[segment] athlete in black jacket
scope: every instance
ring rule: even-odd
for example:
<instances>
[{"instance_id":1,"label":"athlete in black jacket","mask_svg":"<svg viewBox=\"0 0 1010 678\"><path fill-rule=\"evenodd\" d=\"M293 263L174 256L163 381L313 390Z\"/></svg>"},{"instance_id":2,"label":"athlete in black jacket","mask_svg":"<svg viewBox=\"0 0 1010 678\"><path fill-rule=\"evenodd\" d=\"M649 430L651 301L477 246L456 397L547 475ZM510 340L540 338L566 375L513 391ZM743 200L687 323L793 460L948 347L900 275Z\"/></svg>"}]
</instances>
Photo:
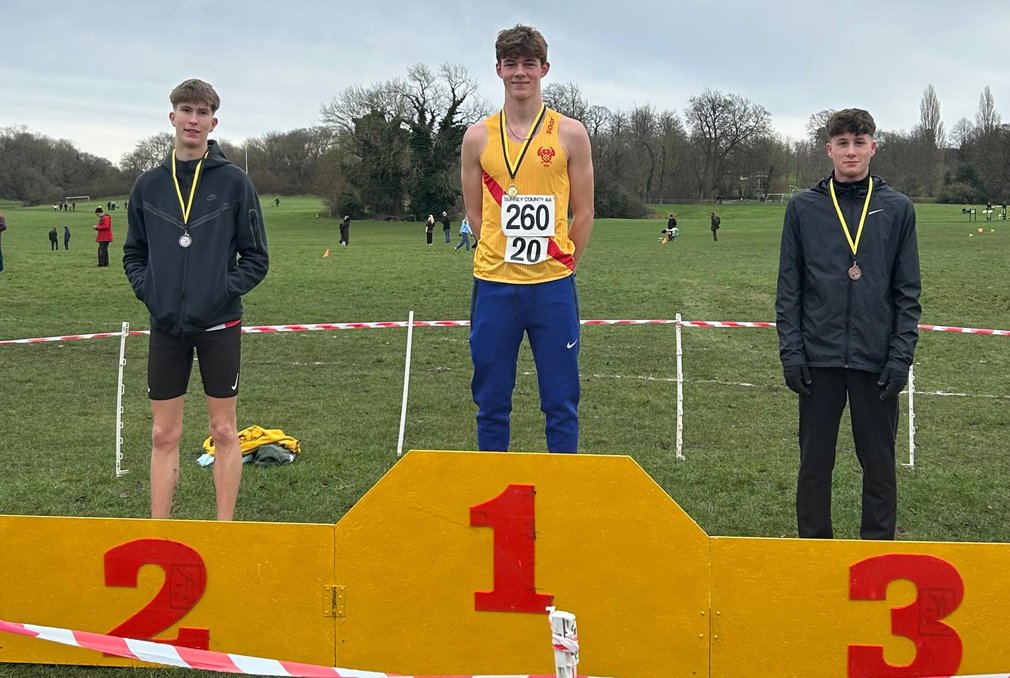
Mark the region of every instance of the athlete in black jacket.
<instances>
[{"instance_id":1,"label":"athlete in black jacket","mask_svg":"<svg viewBox=\"0 0 1010 678\"><path fill-rule=\"evenodd\" d=\"M876 150L874 121L868 112L856 108L838 112L828 121L828 153L834 164L833 174L788 202L782 236L776 305L780 355L788 388L799 394L800 467L796 500L799 537L832 538L831 483L840 417L848 400L857 455L863 471L861 536L865 539L894 539L896 520L895 442L898 417L898 394L906 383L918 335L920 281L914 209L910 200L869 174L869 162Z\"/></svg>"},{"instance_id":2,"label":"athlete in black jacket","mask_svg":"<svg viewBox=\"0 0 1010 678\"><path fill-rule=\"evenodd\" d=\"M242 459L236 425L240 366L242 296L254 288L268 272L268 255L262 213L257 195L247 174L230 163L208 135L216 126L220 99L212 86L199 80L186 80L172 91L170 120L175 130L175 145L162 165L139 176L128 202L128 233L124 248L124 269L137 296L150 311L151 327L148 367L148 392L152 414L151 517L169 518L179 473L179 443L182 435L183 407L195 350L199 363L215 452L214 481L218 520L232 520L241 476Z\"/></svg>"}]
</instances>

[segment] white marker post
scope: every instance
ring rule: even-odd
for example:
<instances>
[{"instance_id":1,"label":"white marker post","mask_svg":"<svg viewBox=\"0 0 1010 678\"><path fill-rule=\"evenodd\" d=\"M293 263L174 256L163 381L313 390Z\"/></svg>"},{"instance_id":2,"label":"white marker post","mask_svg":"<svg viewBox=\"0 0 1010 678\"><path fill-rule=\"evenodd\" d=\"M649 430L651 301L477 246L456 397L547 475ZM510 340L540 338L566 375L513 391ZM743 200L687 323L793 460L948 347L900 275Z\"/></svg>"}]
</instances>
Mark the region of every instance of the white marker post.
<instances>
[{"instance_id":1,"label":"white marker post","mask_svg":"<svg viewBox=\"0 0 1010 678\"><path fill-rule=\"evenodd\" d=\"M676 368L677 372L676 379L677 386L676 407L676 460L685 460L683 452L683 365L682 332L682 315L678 312L675 316L676 356Z\"/></svg>"},{"instance_id":2,"label":"white marker post","mask_svg":"<svg viewBox=\"0 0 1010 678\"><path fill-rule=\"evenodd\" d=\"M579 646L575 614L557 610L552 606L546 608L548 613L552 631L552 644L554 651L556 674L556 678L577 678L577 665L579 661Z\"/></svg>"},{"instance_id":3,"label":"white marker post","mask_svg":"<svg viewBox=\"0 0 1010 678\"><path fill-rule=\"evenodd\" d=\"M908 462L902 465L907 467L914 468L915 460L915 422L914 399L915 387L914 366L910 365L909 370L907 386L908 406L908 435L909 453Z\"/></svg>"},{"instance_id":4,"label":"white marker post","mask_svg":"<svg viewBox=\"0 0 1010 678\"><path fill-rule=\"evenodd\" d=\"M397 452L397 458L402 456L408 397L410 368L412 347L412 334L414 322L414 312L410 310L407 323L407 338L403 389Z\"/></svg>"},{"instance_id":5,"label":"white marker post","mask_svg":"<svg viewBox=\"0 0 1010 678\"><path fill-rule=\"evenodd\" d=\"M129 322L122 322L118 373L116 411L115 452L115 472L117 479L130 472L122 467L123 454L122 449L122 424L123 406L125 356L126 342L129 332Z\"/></svg>"}]
</instances>

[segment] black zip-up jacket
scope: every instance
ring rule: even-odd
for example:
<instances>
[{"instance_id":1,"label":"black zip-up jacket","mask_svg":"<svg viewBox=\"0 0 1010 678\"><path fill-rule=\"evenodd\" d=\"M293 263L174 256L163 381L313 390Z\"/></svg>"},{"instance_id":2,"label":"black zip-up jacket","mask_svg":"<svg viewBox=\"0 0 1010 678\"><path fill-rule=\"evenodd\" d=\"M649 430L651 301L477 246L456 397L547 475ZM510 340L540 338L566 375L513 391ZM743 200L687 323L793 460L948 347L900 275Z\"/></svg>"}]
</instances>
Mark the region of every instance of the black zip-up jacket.
<instances>
[{"instance_id":1,"label":"black zip-up jacket","mask_svg":"<svg viewBox=\"0 0 1010 678\"><path fill-rule=\"evenodd\" d=\"M828 178L788 201L783 227L776 301L776 318L782 366L843 367L879 373L886 367L907 371L913 360L921 311L919 297L921 289L914 206L906 196L889 188L881 178L872 176L873 190L856 258L863 277L852 281L847 273L853 262L853 255L830 197ZM854 241L869 184L865 180L849 184L835 183L836 196Z\"/></svg>"},{"instance_id":2,"label":"black zip-up jacket","mask_svg":"<svg viewBox=\"0 0 1010 678\"><path fill-rule=\"evenodd\" d=\"M136 182L129 199L127 236L124 246L123 267L137 297L147 305L151 318L151 327L178 336L193 334L242 317L242 296L254 288L267 274L268 254L262 213L258 197L247 174L227 160L217 143L212 140L199 177L188 224L191 246L183 248L178 241L185 231L182 210L172 177L172 153L159 166L142 174ZM188 200L196 162L192 161L178 172L184 202Z\"/></svg>"}]
</instances>

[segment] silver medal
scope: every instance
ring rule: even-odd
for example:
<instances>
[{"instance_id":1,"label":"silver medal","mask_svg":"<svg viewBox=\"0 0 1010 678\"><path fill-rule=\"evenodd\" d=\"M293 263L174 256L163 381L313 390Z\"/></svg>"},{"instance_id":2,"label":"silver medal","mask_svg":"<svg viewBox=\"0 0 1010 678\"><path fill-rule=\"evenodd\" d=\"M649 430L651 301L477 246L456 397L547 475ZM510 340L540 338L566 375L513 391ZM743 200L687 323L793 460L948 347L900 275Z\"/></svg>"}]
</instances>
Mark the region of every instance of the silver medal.
<instances>
[{"instance_id":1,"label":"silver medal","mask_svg":"<svg viewBox=\"0 0 1010 678\"><path fill-rule=\"evenodd\" d=\"M184 233L178 240L180 246L184 248L188 248L192 243L192 238L188 233Z\"/></svg>"}]
</instances>

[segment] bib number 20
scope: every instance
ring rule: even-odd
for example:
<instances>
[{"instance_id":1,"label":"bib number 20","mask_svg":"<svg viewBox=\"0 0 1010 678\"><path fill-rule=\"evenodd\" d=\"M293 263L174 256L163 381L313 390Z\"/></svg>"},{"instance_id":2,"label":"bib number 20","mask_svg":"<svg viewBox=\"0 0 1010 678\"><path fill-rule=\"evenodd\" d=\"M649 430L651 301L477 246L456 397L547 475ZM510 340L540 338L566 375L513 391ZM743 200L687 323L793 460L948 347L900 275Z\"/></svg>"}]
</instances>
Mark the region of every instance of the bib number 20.
<instances>
[{"instance_id":1,"label":"bib number 20","mask_svg":"<svg viewBox=\"0 0 1010 678\"><path fill-rule=\"evenodd\" d=\"M507 238L506 261L519 264L530 265L542 262L547 258L547 246L548 238L530 238L515 236Z\"/></svg>"}]
</instances>

